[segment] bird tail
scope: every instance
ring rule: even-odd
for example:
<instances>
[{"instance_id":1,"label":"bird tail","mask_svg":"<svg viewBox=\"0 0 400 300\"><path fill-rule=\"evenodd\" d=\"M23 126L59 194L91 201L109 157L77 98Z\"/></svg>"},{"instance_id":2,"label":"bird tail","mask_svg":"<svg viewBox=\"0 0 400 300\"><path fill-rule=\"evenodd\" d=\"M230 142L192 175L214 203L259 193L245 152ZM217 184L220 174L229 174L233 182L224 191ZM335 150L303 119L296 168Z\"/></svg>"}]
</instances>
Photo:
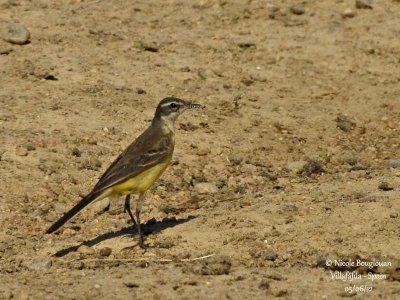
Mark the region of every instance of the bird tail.
<instances>
[{"instance_id":1,"label":"bird tail","mask_svg":"<svg viewBox=\"0 0 400 300\"><path fill-rule=\"evenodd\" d=\"M98 193L91 193L84 197L83 199L67 212L63 214L63 216L50 226L46 231L47 235L54 232L62 226L69 220L73 217L80 211L88 205L95 200L101 200L98 198L103 198L105 197L100 197L98 196L103 196L97 192Z\"/></svg>"}]
</instances>

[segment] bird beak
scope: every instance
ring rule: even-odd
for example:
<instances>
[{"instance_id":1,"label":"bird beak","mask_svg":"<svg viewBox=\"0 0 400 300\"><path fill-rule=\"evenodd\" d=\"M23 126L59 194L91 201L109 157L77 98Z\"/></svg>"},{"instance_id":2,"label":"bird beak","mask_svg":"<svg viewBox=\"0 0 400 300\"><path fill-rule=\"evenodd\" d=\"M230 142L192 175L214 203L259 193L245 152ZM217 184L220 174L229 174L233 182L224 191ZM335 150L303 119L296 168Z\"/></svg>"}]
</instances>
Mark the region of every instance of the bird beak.
<instances>
[{"instance_id":1,"label":"bird beak","mask_svg":"<svg viewBox=\"0 0 400 300\"><path fill-rule=\"evenodd\" d=\"M189 109L203 109L206 107L204 106L199 104L193 103L189 103L185 106Z\"/></svg>"}]
</instances>

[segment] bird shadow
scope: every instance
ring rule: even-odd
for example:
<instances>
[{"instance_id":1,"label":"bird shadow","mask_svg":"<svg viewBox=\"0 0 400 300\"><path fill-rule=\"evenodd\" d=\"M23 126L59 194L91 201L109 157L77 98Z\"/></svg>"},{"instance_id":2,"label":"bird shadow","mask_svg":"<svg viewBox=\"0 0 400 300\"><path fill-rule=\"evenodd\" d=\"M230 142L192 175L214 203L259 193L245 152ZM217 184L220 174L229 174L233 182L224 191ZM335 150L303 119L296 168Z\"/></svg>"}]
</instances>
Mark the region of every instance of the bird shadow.
<instances>
[{"instance_id":1,"label":"bird shadow","mask_svg":"<svg viewBox=\"0 0 400 300\"><path fill-rule=\"evenodd\" d=\"M136 226L129 226L121 229L117 231L111 231L100 235L92 239L83 242L78 245L68 247L58 251L52 256L58 257L62 257L72 252L75 252L80 247L84 245L91 247L102 242L102 241L127 235L133 235L137 234ZM196 216L189 216L182 219L176 219L175 217L169 218L165 218L161 221L157 221L154 219L149 220L147 223L141 225L144 235L154 234L158 233L164 230L187 222L191 220L196 218Z\"/></svg>"}]
</instances>

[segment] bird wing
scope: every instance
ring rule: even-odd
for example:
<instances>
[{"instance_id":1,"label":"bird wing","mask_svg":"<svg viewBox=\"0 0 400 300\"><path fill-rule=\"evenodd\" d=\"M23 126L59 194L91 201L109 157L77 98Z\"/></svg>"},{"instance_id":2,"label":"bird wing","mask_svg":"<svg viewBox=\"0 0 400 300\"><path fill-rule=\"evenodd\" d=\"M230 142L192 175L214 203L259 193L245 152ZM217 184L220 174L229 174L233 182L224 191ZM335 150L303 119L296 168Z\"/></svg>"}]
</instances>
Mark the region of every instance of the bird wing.
<instances>
[{"instance_id":1,"label":"bird wing","mask_svg":"<svg viewBox=\"0 0 400 300\"><path fill-rule=\"evenodd\" d=\"M149 128L121 153L113 163L109 167L101 177L93 189L92 193L102 191L112 186L116 185L136 176L146 170L164 161L172 155L174 144L169 135L161 135L158 130L151 130Z\"/></svg>"}]
</instances>

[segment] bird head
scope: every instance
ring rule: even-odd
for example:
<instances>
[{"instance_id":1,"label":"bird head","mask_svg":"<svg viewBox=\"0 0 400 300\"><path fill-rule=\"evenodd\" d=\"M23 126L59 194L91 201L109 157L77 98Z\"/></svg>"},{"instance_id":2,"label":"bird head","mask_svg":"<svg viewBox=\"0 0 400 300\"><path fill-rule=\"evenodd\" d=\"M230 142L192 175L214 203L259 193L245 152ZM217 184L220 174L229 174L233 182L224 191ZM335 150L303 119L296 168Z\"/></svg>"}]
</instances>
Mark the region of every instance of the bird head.
<instances>
[{"instance_id":1,"label":"bird head","mask_svg":"<svg viewBox=\"0 0 400 300\"><path fill-rule=\"evenodd\" d=\"M178 98L172 97L167 97L160 101L160 102L157 107L155 114L155 118L158 119L165 119L169 121L175 121L178 116L186 110L189 109L200 109L205 107L201 105L189 102L183 100Z\"/></svg>"}]
</instances>

